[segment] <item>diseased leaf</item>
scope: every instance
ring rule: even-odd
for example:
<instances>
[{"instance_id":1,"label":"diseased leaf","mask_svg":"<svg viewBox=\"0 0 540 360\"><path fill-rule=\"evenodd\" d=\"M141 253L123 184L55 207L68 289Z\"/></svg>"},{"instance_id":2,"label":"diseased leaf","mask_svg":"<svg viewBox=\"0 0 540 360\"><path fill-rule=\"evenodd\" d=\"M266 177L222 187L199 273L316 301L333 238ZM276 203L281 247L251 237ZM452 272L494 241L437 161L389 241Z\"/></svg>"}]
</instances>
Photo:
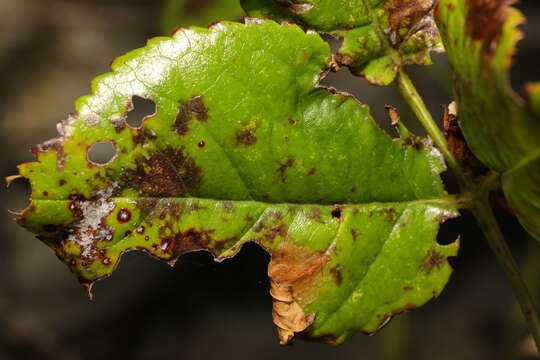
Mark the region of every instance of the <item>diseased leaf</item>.
<instances>
[{"instance_id":1,"label":"diseased leaf","mask_svg":"<svg viewBox=\"0 0 540 360\"><path fill-rule=\"evenodd\" d=\"M181 29L172 38L154 38L145 46L115 60L112 72L93 81L93 94L77 100L75 114L58 126L62 136L34 148L38 161L19 165L20 173L31 181L33 200L17 221L41 237L86 285L111 274L125 251L138 248L172 264L183 252L209 250L218 262L235 255L246 241L258 243L273 257L268 268L274 301L274 318L283 344L296 333L338 344L357 331L374 332L397 313L419 306L440 293L452 272L446 257L456 255L457 243L441 247L435 240L440 222L457 214L453 201L446 195L438 175L444 167L437 151L429 143L410 145L404 140L391 140L374 122L367 107L349 95L316 86L332 61L329 46L315 33L305 33L295 25L280 25L268 20L254 20L245 24L225 22L204 28ZM139 129L128 126L125 120L134 95L154 100L157 113L145 118ZM117 152L109 162L99 165L87 160L88 152L96 142L112 142Z\"/></svg>"},{"instance_id":2,"label":"diseased leaf","mask_svg":"<svg viewBox=\"0 0 540 360\"><path fill-rule=\"evenodd\" d=\"M347 65L354 74L365 76L368 81L377 85L388 85L393 81L400 66L410 64L431 65L430 51L443 51L439 35L433 17L434 0L242 0L242 5L249 16L270 18L281 21L292 21L306 28L330 34L343 40L343 44L338 51L335 59L339 65Z\"/></svg>"},{"instance_id":3,"label":"diseased leaf","mask_svg":"<svg viewBox=\"0 0 540 360\"><path fill-rule=\"evenodd\" d=\"M162 25L165 33L169 34L179 26L204 26L218 20L240 20L244 17L244 13L240 5L240 0L207 0L203 1L195 0L167 0L163 6L162 15Z\"/></svg>"},{"instance_id":4,"label":"diseased leaf","mask_svg":"<svg viewBox=\"0 0 540 360\"><path fill-rule=\"evenodd\" d=\"M441 0L437 10L437 18L454 73L455 82L454 87L461 127L468 144L476 156L490 168L502 173L503 190L523 226L540 241L540 83L530 84L525 89L528 98L523 99L511 89L508 78L516 43L523 35L516 27L525 20L519 11L509 6L514 1L504 0Z\"/></svg>"}]
</instances>

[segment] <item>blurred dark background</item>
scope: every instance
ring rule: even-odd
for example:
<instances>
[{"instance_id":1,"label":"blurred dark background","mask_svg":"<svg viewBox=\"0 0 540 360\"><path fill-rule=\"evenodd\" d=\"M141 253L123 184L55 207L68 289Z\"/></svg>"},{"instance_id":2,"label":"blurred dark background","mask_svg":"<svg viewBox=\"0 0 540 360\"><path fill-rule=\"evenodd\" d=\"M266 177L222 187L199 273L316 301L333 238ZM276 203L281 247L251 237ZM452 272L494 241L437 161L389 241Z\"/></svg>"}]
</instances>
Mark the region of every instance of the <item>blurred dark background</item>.
<instances>
[{"instance_id":1,"label":"blurred dark background","mask_svg":"<svg viewBox=\"0 0 540 360\"><path fill-rule=\"evenodd\" d=\"M0 359L228 359L474 359L532 359L533 346L516 311L509 285L477 228L468 213L443 225L439 241L448 243L461 234L462 248L458 258L451 259L455 272L444 292L424 307L397 318L379 334L371 337L359 334L338 347L298 341L292 346L279 346L272 322L266 270L269 257L255 245L247 245L236 258L217 265L207 253L193 253L182 258L174 268L137 252L127 253L113 277L95 284L95 300L89 301L84 290L48 248L14 223L7 209L21 210L27 203L29 188L25 181L15 181L9 190L0 186L0 230ZM89 92L90 79L109 70L108 64L115 57L144 44L147 38L163 34L174 22L170 15L164 20L160 0L0 0L0 177L17 174L16 164L34 159L28 150L33 145L56 136L55 124L71 112L73 100ZM344 71L328 75L323 83L352 93L371 106L374 116L383 128L389 128L384 103L398 107L406 124L417 132L421 131L394 86L376 88ZM540 1L529 0L519 5L530 21L523 27L528 38L520 43L511 81L517 90L526 81L540 80ZM540 245L530 240L513 217L499 209L498 215L508 240L536 296L540 294ZM449 92L451 76L443 56L437 56L433 67L411 67L411 74L434 115L441 115L440 105L452 100ZM194 0L176 8L188 12L190 24L199 15L206 26L205 8L211 5L209 0ZM452 178L446 174L449 189L455 189Z\"/></svg>"}]
</instances>

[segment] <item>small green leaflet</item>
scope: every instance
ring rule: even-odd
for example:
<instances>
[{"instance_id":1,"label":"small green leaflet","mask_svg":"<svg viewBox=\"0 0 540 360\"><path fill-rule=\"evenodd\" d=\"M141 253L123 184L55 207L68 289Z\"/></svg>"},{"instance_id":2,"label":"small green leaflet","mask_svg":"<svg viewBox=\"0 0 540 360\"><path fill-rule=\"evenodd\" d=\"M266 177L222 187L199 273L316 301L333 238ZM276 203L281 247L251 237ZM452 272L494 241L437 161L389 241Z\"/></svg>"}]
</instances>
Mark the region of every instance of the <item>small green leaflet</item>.
<instances>
[{"instance_id":1,"label":"small green leaflet","mask_svg":"<svg viewBox=\"0 0 540 360\"><path fill-rule=\"evenodd\" d=\"M223 21L206 28L180 29L172 38L154 38L145 46L113 61L113 72L99 77L92 82L93 94L77 100L75 113L59 125L61 136L34 148L38 161L20 165L20 174L30 180L33 200L17 221L44 241L86 286L113 273L123 252L137 248L173 264L182 253L201 250L210 251L218 262L235 255L247 241L257 243L273 257L268 268L274 302L274 319L282 343L288 342L296 332L326 342L339 343L355 332L375 332L395 314L420 306L440 293L452 272L446 258L457 254L458 243L442 246L435 241L440 222L457 215L453 199L446 194L438 175L444 168L440 155L427 140L410 145L407 139L391 139L374 122L367 107L348 94L316 86L331 64L330 47L315 33L306 33L294 24L278 24L269 20L252 20L244 24ZM125 123L134 95L154 100L157 110L136 129ZM89 162L87 152L97 142L112 142L117 153L106 165Z\"/></svg>"},{"instance_id":2,"label":"small green leaflet","mask_svg":"<svg viewBox=\"0 0 540 360\"><path fill-rule=\"evenodd\" d=\"M466 140L473 153L490 168L501 173L504 192L521 223L536 239L540 240L540 83L528 84L525 89L526 99L523 99L511 89L508 78L516 43L523 35L517 28L525 19L519 11L509 6L514 1L502 0L483 1L479 0L441 0L437 10L437 19L454 73L454 90L458 108L458 117Z\"/></svg>"},{"instance_id":3,"label":"small green leaflet","mask_svg":"<svg viewBox=\"0 0 540 360\"><path fill-rule=\"evenodd\" d=\"M415 1L405 0L242 0L243 9L251 16L269 18L281 21L292 21L306 28L330 34L344 40L335 57L338 66L343 65L350 67L354 74L363 76L371 83L377 85L388 85L393 81L400 66L410 64L431 65L430 51L443 52L441 40L433 18L433 10L436 0L419 0Z\"/></svg>"}]
</instances>

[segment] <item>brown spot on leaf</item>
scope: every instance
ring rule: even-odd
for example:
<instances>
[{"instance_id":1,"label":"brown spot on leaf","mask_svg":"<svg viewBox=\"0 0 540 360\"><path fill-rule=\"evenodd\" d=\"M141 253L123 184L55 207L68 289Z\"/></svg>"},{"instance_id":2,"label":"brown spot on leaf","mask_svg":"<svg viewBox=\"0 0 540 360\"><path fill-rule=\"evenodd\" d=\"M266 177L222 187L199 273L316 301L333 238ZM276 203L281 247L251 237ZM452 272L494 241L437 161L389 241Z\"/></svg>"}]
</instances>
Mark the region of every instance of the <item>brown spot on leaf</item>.
<instances>
[{"instance_id":1,"label":"brown spot on leaf","mask_svg":"<svg viewBox=\"0 0 540 360\"><path fill-rule=\"evenodd\" d=\"M399 30L400 27L405 24L412 24L415 19L417 21L421 18L427 15L433 8L435 1L433 0L396 0L388 2L389 24L392 30Z\"/></svg>"},{"instance_id":2,"label":"brown spot on leaf","mask_svg":"<svg viewBox=\"0 0 540 360\"><path fill-rule=\"evenodd\" d=\"M310 210L310 212L309 217L314 220L321 223L325 223L323 219L323 215L322 210L318 207L312 207Z\"/></svg>"},{"instance_id":3,"label":"brown spot on leaf","mask_svg":"<svg viewBox=\"0 0 540 360\"><path fill-rule=\"evenodd\" d=\"M441 254L437 251L433 249L430 249L426 258L420 267L422 271L428 274L434 269L438 269L443 266L446 260L446 257Z\"/></svg>"},{"instance_id":4,"label":"brown spot on leaf","mask_svg":"<svg viewBox=\"0 0 540 360\"><path fill-rule=\"evenodd\" d=\"M394 0L385 2L387 10L389 15L388 19L390 27L389 41L395 46L402 41L404 30L408 30L405 36L410 36L417 32L422 32L423 36L431 38L436 38L438 34L435 23L432 18L434 7L438 1L432 0Z\"/></svg>"},{"instance_id":5,"label":"brown spot on leaf","mask_svg":"<svg viewBox=\"0 0 540 360\"><path fill-rule=\"evenodd\" d=\"M358 234L357 230L353 229L351 229L350 232L354 242L355 241L356 241L358 237L359 234Z\"/></svg>"},{"instance_id":6,"label":"brown spot on leaf","mask_svg":"<svg viewBox=\"0 0 540 360\"><path fill-rule=\"evenodd\" d=\"M64 179L60 179L59 182L59 186L64 186L66 184L66 180Z\"/></svg>"},{"instance_id":7,"label":"brown spot on leaf","mask_svg":"<svg viewBox=\"0 0 540 360\"><path fill-rule=\"evenodd\" d=\"M341 285L341 284L343 280L342 273L338 266L336 267L334 267L329 270L333 277L334 277L335 281L338 286Z\"/></svg>"},{"instance_id":8,"label":"brown spot on leaf","mask_svg":"<svg viewBox=\"0 0 540 360\"><path fill-rule=\"evenodd\" d=\"M225 212L230 213L235 210L235 205L230 201L222 201L221 204Z\"/></svg>"},{"instance_id":9,"label":"brown spot on leaf","mask_svg":"<svg viewBox=\"0 0 540 360\"><path fill-rule=\"evenodd\" d=\"M198 147L201 148L205 147L205 145L206 145L204 141L200 141L198 144Z\"/></svg>"},{"instance_id":10,"label":"brown spot on leaf","mask_svg":"<svg viewBox=\"0 0 540 360\"><path fill-rule=\"evenodd\" d=\"M144 234L146 228L144 228L146 227L142 225L136 228L136 233L141 235Z\"/></svg>"},{"instance_id":11,"label":"brown spot on leaf","mask_svg":"<svg viewBox=\"0 0 540 360\"><path fill-rule=\"evenodd\" d=\"M288 121L289 124L294 125L296 124L296 120L292 119L293 118L289 118Z\"/></svg>"},{"instance_id":12,"label":"brown spot on leaf","mask_svg":"<svg viewBox=\"0 0 540 360\"><path fill-rule=\"evenodd\" d=\"M72 200L68 202L68 207L73 216L78 219L82 217L81 201L79 200Z\"/></svg>"},{"instance_id":13,"label":"brown spot on leaf","mask_svg":"<svg viewBox=\"0 0 540 360\"><path fill-rule=\"evenodd\" d=\"M317 170L316 168L311 168L307 174L307 176L311 176L315 174Z\"/></svg>"},{"instance_id":14,"label":"brown spot on leaf","mask_svg":"<svg viewBox=\"0 0 540 360\"><path fill-rule=\"evenodd\" d=\"M468 9L465 27L466 30L474 40L482 42L482 49L485 54L490 56L493 55L499 43L504 24L508 15L508 11L507 7L514 3L516 0L468 0Z\"/></svg>"},{"instance_id":15,"label":"brown spot on leaf","mask_svg":"<svg viewBox=\"0 0 540 360\"><path fill-rule=\"evenodd\" d=\"M280 237L285 238L287 235L287 228L285 224L279 221L282 218L276 218L276 216L272 216L277 220L270 220L267 218L262 219L254 226L253 231L259 235L258 242L272 242L276 237ZM267 220L271 222L271 224L267 224Z\"/></svg>"},{"instance_id":16,"label":"brown spot on leaf","mask_svg":"<svg viewBox=\"0 0 540 360\"><path fill-rule=\"evenodd\" d=\"M31 148L31 151L37 158L39 153L47 152L54 149L56 153L57 159L56 166L57 164L57 169L62 169L68 156L64 152L62 142L63 138L57 138L45 142L36 146Z\"/></svg>"},{"instance_id":17,"label":"brown spot on leaf","mask_svg":"<svg viewBox=\"0 0 540 360\"><path fill-rule=\"evenodd\" d=\"M134 130L134 134L132 137L134 143L142 145L146 143L147 140L152 140L156 138L157 137L156 133L149 129L142 127L144 128Z\"/></svg>"},{"instance_id":18,"label":"brown spot on leaf","mask_svg":"<svg viewBox=\"0 0 540 360\"><path fill-rule=\"evenodd\" d=\"M414 287L410 285L406 285L408 286L404 286L403 289L405 291L410 291L414 289Z\"/></svg>"},{"instance_id":19,"label":"brown spot on leaf","mask_svg":"<svg viewBox=\"0 0 540 360\"><path fill-rule=\"evenodd\" d=\"M379 212L388 216L390 222L394 222L397 218L398 215L396 210L394 208L388 207L384 207L379 209Z\"/></svg>"},{"instance_id":20,"label":"brown spot on leaf","mask_svg":"<svg viewBox=\"0 0 540 360\"><path fill-rule=\"evenodd\" d=\"M116 133L120 133L126 126L126 122L125 119L121 118L113 121L110 121L114 128Z\"/></svg>"},{"instance_id":21,"label":"brown spot on leaf","mask_svg":"<svg viewBox=\"0 0 540 360\"><path fill-rule=\"evenodd\" d=\"M273 318L278 330L279 337L282 344L288 343L292 338L296 332L300 332L306 329L314 321L314 314L305 314L296 299L307 297L313 288L313 283L321 272L322 267L327 263L328 259L326 255L317 253L313 254L309 254L304 249L284 242L272 255L272 259L269 265L268 273L271 281L271 288L270 292L274 300L273 305Z\"/></svg>"},{"instance_id":22,"label":"brown spot on leaf","mask_svg":"<svg viewBox=\"0 0 540 360\"><path fill-rule=\"evenodd\" d=\"M342 212L342 206L338 205L333 205L331 209L331 212L332 218L339 219L341 218Z\"/></svg>"},{"instance_id":23,"label":"brown spot on leaf","mask_svg":"<svg viewBox=\"0 0 540 360\"><path fill-rule=\"evenodd\" d=\"M255 135L253 130L247 129L246 130L238 131L236 134L236 143L239 145L243 145L247 147L254 145L257 141L257 137Z\"/></svg>"},{"instance_id":24,"label":"brown spot on leaf","mask_svg":"<svg viewBox=\"0 0 540 360\"><path fill-rule=\"evenodd\" d=\"M178 111L177 117L173 126L173 130L180 135L186 135L189 129L188 125L190 121L194 118L198 120L203 122L208 119L208 111L204 104L201 96L195 96L188 101L182 102L181 101Z\"/></svg>"},{"instance_id":25,"label":"brown spot on leaf","mask_svg":"<svg viewBox=\"0 0 540 360\"><path fill-rule=\"evenodd\" d=\"M128 209L124 208L123 208L121 209L120 209L117 215L117 218L118 222L123 223L130 221L132 216L130 211Z\"/></svg>"},{"instance_id":26,"label":"brown spot on leaf","mask_svg":"<svg viewBox=\"0 0 540 360\"><path fill-rule=\"evenodd\" d=\"M144 195L157 197L162 196L181 196L195 189L201 184L203 177L201 168L196 164L194 159L185 153L185 147L177 148L168 147L160 151L155 152L148 157L141 157L136 160L137 168L126 171L123 181L123 188L132 187Z\"/></svg>"},{"instance_id":27,"label":"brown spot on leaf","mask_svg":"<svg viewBox=\"0 0 540 360\"><path fill-rule=\"evenodd\" d=\"M290 157L284 162L278 162L279 166L276 170L277 171L280 182L285 183L286 179L287 179L287 175L286 173L287 169L293 166L295 161L294 158Z\"/></svg>"},{"instance_id":28,"label":"brown spot on leaf","mask_svg":"<svg viewBox=\"0 0 540 360\"><path fill-rule=\"evenodd\" d=\"M211 241L211 235L215 230L198 230L191 228L185 231L177 233L173 236L166 237L161 240L161 250L171 255L172 259L185 253L193 251L207 249Z\"/></svg>"}]
</instances>

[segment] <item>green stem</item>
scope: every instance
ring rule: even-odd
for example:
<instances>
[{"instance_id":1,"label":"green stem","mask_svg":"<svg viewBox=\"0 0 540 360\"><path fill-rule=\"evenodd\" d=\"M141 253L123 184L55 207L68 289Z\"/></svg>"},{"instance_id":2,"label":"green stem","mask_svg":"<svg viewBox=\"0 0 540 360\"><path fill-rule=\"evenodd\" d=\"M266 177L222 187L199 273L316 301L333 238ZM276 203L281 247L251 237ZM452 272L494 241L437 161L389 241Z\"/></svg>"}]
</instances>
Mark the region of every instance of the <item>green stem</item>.
<instances>
[{"instance_id":1,"label":"green stem","mask_svg":"<svg viewBox=\"0 0 540 360\"><path fill-rule=\"evenodd\" d=\"M522 313L528 324L536 345L537 349L540 349L540 318L533 300L514 259L505 241L501 231L490 206L486 194L485 198L477 203L472 209L473 214L485 236L488 243L493 252L502 266L511 285L516 299L520 306Z\"/></svg>"},{"instance_id":2,"label":"green stem","mask_svg":"<svg viewBox=\"0 0 540 360\"><path fill-rule=\"evenodd\" d=\"M461 186L469 186L471 182L469 178L464 174L462 169L454 156L449 149L445 138L436 122L433 119L422 98L417 91L406 71L403 68L399 70L397 77L397 82L401 93L439 150L445 158L446 162L457 178L457 179Z\"/></svg>"},{"instance_id":3,"label":"green stem","mask_svg":"<svg viewBox=\"0 0 540 360\"><path fill-rule=\"evenodd\" d=\"M540 351L540 319L532 298L514 259L507 245L490 206L488 197L490 186L483 186L477 187L470 178L466 176L456 159L449 149L445 138L437 124L433 119L421 97L404 69L399 69L397 80L401 93L439 150L443 155L448 165L457 178L461 192L467 194L474 193L477 200L471 208L474 216L484 234L489 245L503 269L513 290L515 297L528 324L538 350ZM497 176L497 174L491 174L487 177Z\"/></svg>"}]
</instances>

